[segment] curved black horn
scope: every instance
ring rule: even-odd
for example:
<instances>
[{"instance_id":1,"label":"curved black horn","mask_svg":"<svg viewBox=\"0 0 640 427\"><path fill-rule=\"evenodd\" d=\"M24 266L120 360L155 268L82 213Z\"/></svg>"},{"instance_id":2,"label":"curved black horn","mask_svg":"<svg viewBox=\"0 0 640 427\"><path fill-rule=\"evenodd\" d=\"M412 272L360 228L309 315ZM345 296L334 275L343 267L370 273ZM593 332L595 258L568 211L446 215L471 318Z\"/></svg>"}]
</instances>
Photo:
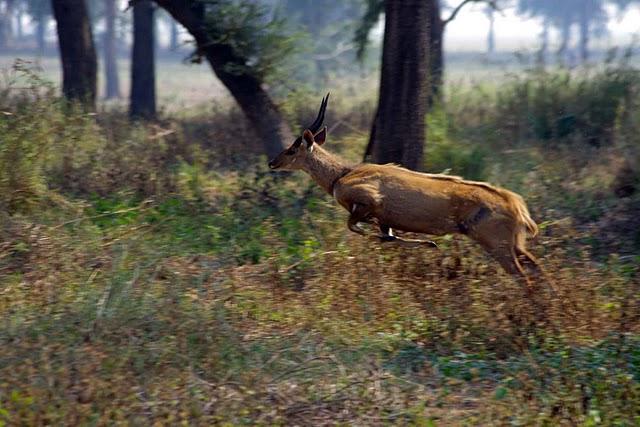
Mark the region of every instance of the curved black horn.
<instances>
[{"instance_id":1,"label":"curved black horn","mask_svg":"<svg viewBox=\"0 0 640 427\"><path fill-rule=\"evenodd\" d=\"M328 100L330 93L327 94L322 100L318 115L316 119L312 125L307 128L314 134L319 131L324 121L326 108L327 106Z\"/></svg>"}]
</instances>

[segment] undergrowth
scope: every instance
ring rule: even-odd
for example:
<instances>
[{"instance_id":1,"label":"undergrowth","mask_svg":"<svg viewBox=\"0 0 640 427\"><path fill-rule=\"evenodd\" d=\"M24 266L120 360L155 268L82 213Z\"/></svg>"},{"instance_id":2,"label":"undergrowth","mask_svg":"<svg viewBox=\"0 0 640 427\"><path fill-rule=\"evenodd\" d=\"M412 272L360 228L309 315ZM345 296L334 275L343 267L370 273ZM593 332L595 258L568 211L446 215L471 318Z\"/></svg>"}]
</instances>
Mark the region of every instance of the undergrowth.
<instances>
[{"instance_id":1,"label":"undergrowth","mask_svg":"<svg viewBox=\"0 0 640 427\"><path fill-rule=\"evenodd\" d=\"M220 111L213 117L165 118L152 125L131 125L117 112L87 115L59 104L39 81L26 91L5 90L1 98L0 196L0 425L120 424L337 425L636 425L640 420L640 295L637 247L632 233L616 234L609 220L634 221L622 214L638 204L637 194L619 200L609 188L621 138L632 153L636 111L618 112L606 146L597 147L577 129L571 138L510 140L515 128L498 120L507 114L489 102L467 105L460 96L430 116L427 168L488 180L522 193L541 227L541 235L529 245L552 278L556 291L540 286L534 301L473 243L461 237L438 237L439 250L419 251L376 245L346 231L346 214L308 178L299 174L275 175L268 172L259 146L236 111ZM331 119L343 123L326 145L355 162L366 141L361 116L344 103ZM484 119L466 115L475 108Z\"/></svg>"}]
</instances>

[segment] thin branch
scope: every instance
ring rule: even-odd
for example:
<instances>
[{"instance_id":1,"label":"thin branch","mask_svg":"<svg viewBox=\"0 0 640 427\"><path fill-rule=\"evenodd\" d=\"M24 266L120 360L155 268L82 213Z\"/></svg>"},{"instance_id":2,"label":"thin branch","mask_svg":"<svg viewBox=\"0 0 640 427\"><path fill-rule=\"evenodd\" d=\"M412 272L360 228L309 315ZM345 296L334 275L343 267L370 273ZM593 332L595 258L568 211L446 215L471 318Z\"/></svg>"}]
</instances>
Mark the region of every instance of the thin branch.
<instances>
[{"instance_id":1,"label":"thin branch","mask_svg":"<svg viewBox=\"0 0 640 427\"><path fill-rule=\"evenodd\" d=\"M353 50L355 44L351 43L345 43L344 41L340 41L336 47L333 52L324 54L318 54L313 56L313 59L317 61L324 61L333 59L348 51Z\"/></svg>"},{"instance_id":2,"label":"thin branch","mask_svg":"<svg viewBox=\"0 0 640 427\"><path fill-rule=\"evenodd\" d=\"M464 0L457 6L456 6L447 19L443 20L442 25L445 26L455 19L457 15L461 10L461 9L469 3L476 2L478 1L476 0Z\"/></svg>"},{"instance_id":3,"label":"thin branch","mask_svg":"<svg viewBox=\"0 0 640 427\"><path fill-rule=\"evenodd\" d=\"M442 25L445 26L455 19L460 11L469 3L486 3L495 10L499 10L497 6L497 0L463 0L459 5L455 7L448 18L442 21Z\"/></svg>"}]
</instances>

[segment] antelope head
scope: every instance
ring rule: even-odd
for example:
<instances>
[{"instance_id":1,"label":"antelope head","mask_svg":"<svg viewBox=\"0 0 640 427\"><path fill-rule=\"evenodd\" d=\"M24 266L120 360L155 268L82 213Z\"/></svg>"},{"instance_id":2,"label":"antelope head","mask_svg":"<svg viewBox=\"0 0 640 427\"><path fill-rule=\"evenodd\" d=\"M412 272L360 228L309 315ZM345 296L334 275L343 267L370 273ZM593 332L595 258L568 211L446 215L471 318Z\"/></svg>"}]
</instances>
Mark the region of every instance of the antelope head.
<instances>
[{"instance_id":1,"label":"antelope head","mask_svg":"<svg viewBox=\"0 0 640 427\"><path fill-rule=\"evenodd\" d=\"M269 168L276 170L298 170L302 168L307 158L312 155L316 144L320 145L324 144L327 134L327 128L322 126L324 121L329 95L328 93L323 99L316 119L292 144L269 162Z\"/></svg>"}]
</instances>

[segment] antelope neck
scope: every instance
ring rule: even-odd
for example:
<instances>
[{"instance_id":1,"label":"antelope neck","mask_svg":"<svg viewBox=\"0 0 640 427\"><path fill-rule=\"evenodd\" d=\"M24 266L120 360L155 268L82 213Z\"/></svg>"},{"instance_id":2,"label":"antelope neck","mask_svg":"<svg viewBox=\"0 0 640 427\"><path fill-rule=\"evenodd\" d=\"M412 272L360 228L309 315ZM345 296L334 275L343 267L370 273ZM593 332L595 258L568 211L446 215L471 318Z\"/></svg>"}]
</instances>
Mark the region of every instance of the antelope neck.
<instances>
[{"instance_id":1,"label":"antelope neck","mask_svg":"<svg viewBox=\"0 0 640 427\"><path fill-rule=\"evenodd\" d=\"M352 170L352 167L345 165L343 161L324 150L319 146L315 146L313 152L306 160L303 166L303 170L311 176L317 184L321 186L327 193L332 194L335 183L346 174Z\"/></svg>"}]
</instances>

